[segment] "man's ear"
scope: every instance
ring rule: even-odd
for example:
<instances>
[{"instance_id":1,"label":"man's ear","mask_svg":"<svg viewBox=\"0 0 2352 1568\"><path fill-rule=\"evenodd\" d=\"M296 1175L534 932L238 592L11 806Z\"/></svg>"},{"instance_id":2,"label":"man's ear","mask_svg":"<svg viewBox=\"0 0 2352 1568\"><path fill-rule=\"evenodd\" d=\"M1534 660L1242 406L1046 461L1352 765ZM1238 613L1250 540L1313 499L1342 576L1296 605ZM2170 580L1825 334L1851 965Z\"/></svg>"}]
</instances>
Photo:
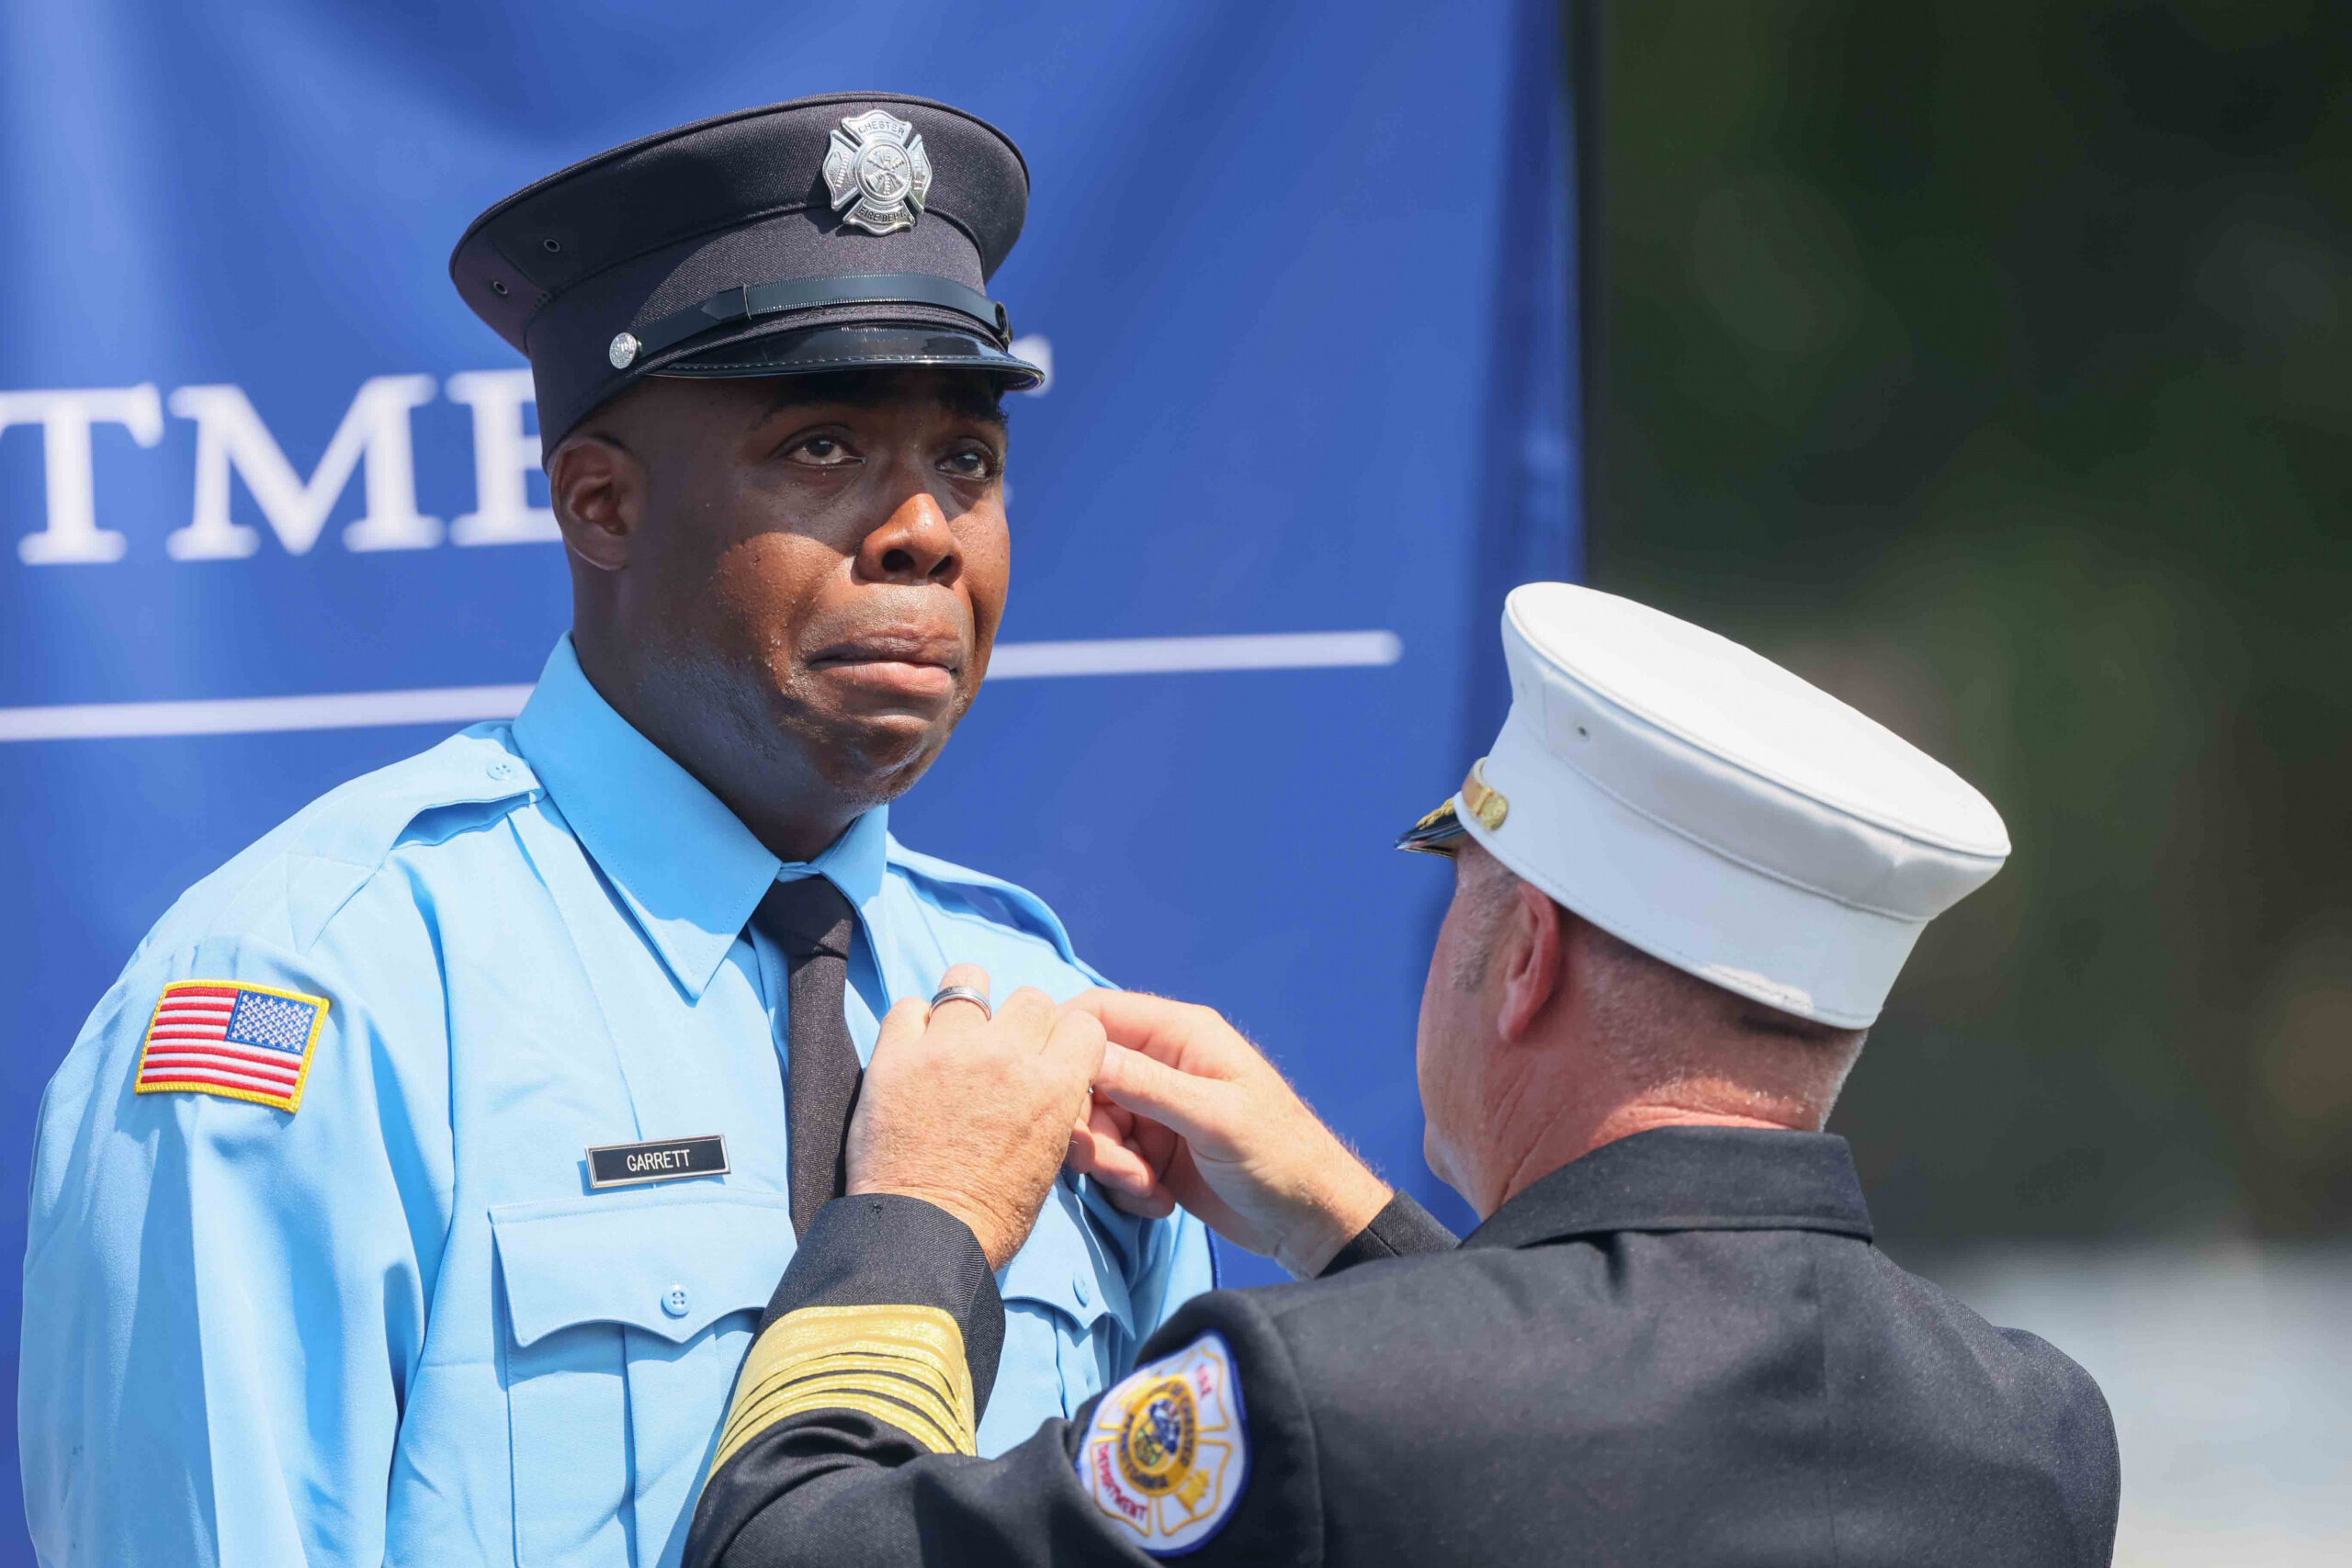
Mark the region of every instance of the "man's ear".
<instances>
[{"instance_id":1,"label":"man's ear","mask_svg":"<svg viewBox=\"0 0 2352 1568\"><path fill-rule=\"evenodd\" d=\"M1529 1034L1559 989L1564 976L1562 911L1546 894L1522 880L1512 890L1513 902L1502 947L1496 960L1502 992L1496 1027L1506 1042L1516 1043Z\"/></svg>"},{"instance_id":2,"label":"man's ear","mask_svg":"<svg viewBox=\"0 0 2352 1568\"><path fill-rule=\"evenodd\" d=\"M584 434L571 437L558 450L548 469L550 503L568 550L576 558L604 572L625 569L644 512L646 487L644 468L635 456L605 434Z\"/></svg>"}]
</instances>

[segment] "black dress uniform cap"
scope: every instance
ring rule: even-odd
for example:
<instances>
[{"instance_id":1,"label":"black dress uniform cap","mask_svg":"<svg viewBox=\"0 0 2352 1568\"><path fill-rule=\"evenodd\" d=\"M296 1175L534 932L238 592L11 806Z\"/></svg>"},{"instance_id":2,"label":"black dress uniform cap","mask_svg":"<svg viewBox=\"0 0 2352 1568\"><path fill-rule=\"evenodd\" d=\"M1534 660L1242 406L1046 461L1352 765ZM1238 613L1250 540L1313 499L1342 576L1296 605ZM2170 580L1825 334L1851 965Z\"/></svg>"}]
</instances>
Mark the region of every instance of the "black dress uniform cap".
<instances>
[{"instance_id":1,"label":"black dress uniform cap","mask_svg":"<svg viewBox=\"0 0 2352 1568\"><path fill-rule=\"evenodd\" d=\"M729 114L642 139L575 164L497 203L471 223L451 256L451 276L468 306L532 362L543 441L549 450L594 408L643 378L772 376L875 367L925 366L981 369L1016 389L1036 385L1043 372L1012 355L1010 315L984 289L1022 231L1028 193L1027 168L1016 146L992 125L948 106L894 94L829 95Z\"/></svg>"}]
</instances>

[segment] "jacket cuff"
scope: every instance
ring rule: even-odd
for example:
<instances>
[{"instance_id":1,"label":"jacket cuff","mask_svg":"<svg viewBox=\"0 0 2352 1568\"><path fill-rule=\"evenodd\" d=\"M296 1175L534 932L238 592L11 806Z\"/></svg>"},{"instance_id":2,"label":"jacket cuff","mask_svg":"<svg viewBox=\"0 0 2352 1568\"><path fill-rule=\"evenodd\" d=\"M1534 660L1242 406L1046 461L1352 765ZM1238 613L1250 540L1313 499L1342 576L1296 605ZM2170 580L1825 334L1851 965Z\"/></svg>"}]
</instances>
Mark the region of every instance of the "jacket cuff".
<instances>
[{"instance_id":1,"label":"jacket cuff","mask_svg":"<svg viewBox=\"0 0 2352 1568\"><path fill-rule=\"evenodd\" d=\"M978 1414L985 1411L1001 1355L1005 1314L993 1272L970 1228L941 1209L919 1199L889 1194L861 1194L834 1200L822 1207L801 1241L760 1323L761 1335L788 1314L812 1307L902 1306L936 1309L952 1318L960 1333Z\"/></svg>"},{"instance_id":2,"label":"jacket cuff","mask_svg":"<svg viewBox=\"0 0 2352 1568\"><path fill-rule=\"evenodd\" d=\"M1335 1255L1317 1277L1325 1280L1367 1261L1452 1250L1460 1239L1408 1194L1398 1191L1374 1219Z\"/></svg>"}]
</instances>

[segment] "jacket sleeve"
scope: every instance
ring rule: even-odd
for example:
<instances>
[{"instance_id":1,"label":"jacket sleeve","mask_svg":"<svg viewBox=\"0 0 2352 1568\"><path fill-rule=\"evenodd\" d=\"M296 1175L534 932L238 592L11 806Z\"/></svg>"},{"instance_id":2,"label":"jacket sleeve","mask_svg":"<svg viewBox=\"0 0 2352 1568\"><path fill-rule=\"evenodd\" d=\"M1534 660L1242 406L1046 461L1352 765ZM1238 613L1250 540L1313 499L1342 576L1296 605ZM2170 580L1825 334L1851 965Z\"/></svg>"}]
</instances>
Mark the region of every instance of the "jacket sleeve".
<instances>
[{"instance_id":1,"label":"jacket sleeve","mask_svg":"<svg viewBox=\"0 0 2352 1568\"><path fill-rule=\"evenodd\" d=\"M2002 1328L1996 1331L2023 1353L2040 1377L2039 1396L2023 1404L2020 1426L2062 1501L2064 1512L2075 1532L2075 1562L2103 1568L2112 1562L2120 1513L2120 1472L2119 1449L2112 1414L2102 1392L2090 1373L2048 1341L2022 1329Z\"/></svg>"},{"instance_id":2,"label":"jacket sleeve","mask_svg":"<svg viewBox=\"0 0 2352 1568\"><path fill-rule=\"evenodd\" d=\"M1328 1263L1317 1278L1328 1279L1364 1262L1451 1250L1459 1245L1459 1238L1411 1197L1398 1190L1379 1214Z\"/></svg>"},{"instance_id":3,"label":"jacket sleeve","mask_svg":"<svg viewBox=\"0 0 2352 1568\"><path fill-rule=\"evenodd\" d=\"M220 938L140 961L102 1003L46 1092L40 1120L26 1261L19 1418L25 1501L37 1554L45 1564L378 1563L384 1551L386 1494L405 1385L421 1347L430 1280L418 1258L407 1203L424 1185L389 1148L385 1129L417 1108L391 1109L366 1007L317 967L249 938ZM293 1108L157 1081L204 1078L199 1057L140 1080L139 1065L164 985L212 981L198 994L240 996L230 986L267 987L288 999L253 1015L297 1040L306 998L324 1002Z\"/></svg>"},{"instance_id":4,"label":"jacket sleeve","mask_svg":"<svg viewBox=\"0 0 2352 1568\"><path fill-rule=\"evenodd\" d=\"M1145 1346L1137 1371L1066 1420L1053 1420L998 1460L973 1458L972 1434L993 1379L1003 1310L983 1255L967 1228L938 1209L908 1197L850 1196L822 1210L783 1279L743 1366L685 1550L688 1568L892 1568L921 1563L1141 1565L1181 1551L1202 1564L1319 1562L1322 1511L1312 1431L1289 1354L1268 1316L1237 1292L1214 1292L1190 1302ZM1131 1429L1127 1482L1107 1458ZM1214 1357L1232 1387L1215 1385ZM1091 1461L1102 1479L1080 1481Z\"/></svg>"}]
</instances>

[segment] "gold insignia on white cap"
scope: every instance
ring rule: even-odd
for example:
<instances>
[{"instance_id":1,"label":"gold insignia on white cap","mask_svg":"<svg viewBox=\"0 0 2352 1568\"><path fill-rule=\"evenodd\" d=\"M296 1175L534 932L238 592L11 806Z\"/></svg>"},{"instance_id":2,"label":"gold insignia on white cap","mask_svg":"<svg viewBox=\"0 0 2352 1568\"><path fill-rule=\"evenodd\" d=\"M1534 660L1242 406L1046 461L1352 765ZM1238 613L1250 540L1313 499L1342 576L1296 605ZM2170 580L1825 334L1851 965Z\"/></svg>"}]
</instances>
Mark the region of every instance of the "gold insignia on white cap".
<instances>
[{"instance_id":1,"label":"gold insignia on white cap","mask_svg":"<svg viewBox=\"0 0 2352 1568\"><path fill-rule=\"evenodd\" d=\"M1396 849L1453 857L1465 833L1457 804L1477 818L1490 830L1499 829L1510 814L1509 799L1485 784L1481 763L1475 763L1458 793L1424 816L1396 840Z\"/></svg>"},{"instance_id":2,"label":"gold insignia on white cap","mask_svg":"<svg viewBox=\"0 0 2352 1568\"><path fill-rule=\"evenodd\" d=\"M1482 773L1483 759L1480 764L1475 762L1460 791L1461 800L1474 817L1490 831L1498 830L1504 824L1510 810L1509 798L1487 784Z\"/></svg>"},{"instance_id":3,"label":"gold insignia on white cap","mask_svg":"<svg viewBox=\"0 0 2352 1568\"><path fill-rule=\"evenodd\" d=\"M1959 775L1863 715L1741 645L1632 601L1566 583L1532 583L1511 592L1502 627L1514 701L1501 732L1462 791L1463 828L1511 870L1592 923L1674 966L1781 1010L1841 1028L1871 1023L1925 923L1995 874L2011 848L1998 812Z\"/></svg>"}]
</instances>

